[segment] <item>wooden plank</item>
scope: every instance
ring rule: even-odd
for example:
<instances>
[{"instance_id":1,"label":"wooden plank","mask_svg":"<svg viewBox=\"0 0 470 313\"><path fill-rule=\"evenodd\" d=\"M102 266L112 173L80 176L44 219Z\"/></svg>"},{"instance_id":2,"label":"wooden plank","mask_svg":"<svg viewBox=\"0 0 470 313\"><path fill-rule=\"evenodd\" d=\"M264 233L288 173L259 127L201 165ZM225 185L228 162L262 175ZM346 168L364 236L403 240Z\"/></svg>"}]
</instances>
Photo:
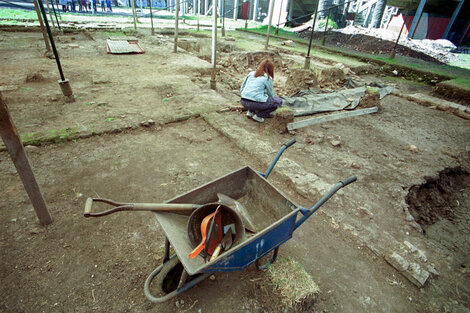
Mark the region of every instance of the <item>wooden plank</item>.
<instances>
[{"instance_id":1,"label":"wooden plank","mask_svg":"<svg viewBox=\"0 0 470 313\"><path fill-rule=\"evenodd\" d=\"M7 107L0 92L0 134L13 162L21 179L35 210L37 216L41 225L47 225L52 223L52 219L48 211L40 190L22 144L12 120Z\"/></svg>"},{"instance_id":2,"label":"wooden plank","mask_svg":"<svg viewBox=\"0 0 470 313\"><path fill-rule=\"evenodd\" d=\"M288 130L292 130L304 127L318 124L331 121L352 117L357 116L378 112L378 107L369 108L351 111L331 114L323 116L307 119L297 122L287 124Z\"/></svg>"}]
</instances>

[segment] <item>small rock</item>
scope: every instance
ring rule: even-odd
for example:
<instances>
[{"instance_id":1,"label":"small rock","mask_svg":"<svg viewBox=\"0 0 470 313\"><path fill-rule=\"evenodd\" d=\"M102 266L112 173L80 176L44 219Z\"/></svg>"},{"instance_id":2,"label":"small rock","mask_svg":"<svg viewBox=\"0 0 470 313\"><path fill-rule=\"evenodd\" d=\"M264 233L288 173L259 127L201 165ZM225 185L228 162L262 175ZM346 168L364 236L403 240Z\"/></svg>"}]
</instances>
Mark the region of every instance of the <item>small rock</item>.
<instances>
[{"instance_id":1,"label":"small rock","mask_svg":"<svg viewBox=\"0 0 470 313\"><path fill-rule=\"evenodd\" d=\"M353 161L350 166L351 167L356 169L360 169L361 168L359 164L357 162Z\"/></svg>"},{"instance_id":2,"label":"small rock","mask_svg":"<svg viewBox=\"0 0 470 313\"><path fill-rule=\"evenodd\" d=\"M235 38L231 36L226 36L225 39L227 41L235 41Z\"/></svg>"},{"instance_id":3,"label":"small rock","mask_svg":"<svg viewBox=\"0 0 470 313\"><path fill-rule=\"evenodd\" d=\"M17 218L14 218L9 221L11 222L16 222L17 220Z\"/></svg>"},{"instance_id":4,"label":"small rock","mask_svg":"<svg viewBox=\"0 0 470 313\"><path fill-rule=\"evenodd\" d=\"M179 301L176 301L175 304L175 306L179 308L180 306L180 305Z\"/></svg>"},{"instance_id":5,"label":"small rock","mask_svg":"<svg viewBox=\"0 0 470 313\"><path fill-rule=\"evenodd\" d=\"M28 151L33 151L38 150L38 147L30 145L26 145L24 149Z\"/></svg>"},{"instance_id":6,"label":"small rock","mask_svg":"<svg viewBox=\"0 0 470 313\"><path fill-rule=\"evenodd\" d=\"M155 121L154 121L151 119L149 119L148 122L149 125L151 126L155 125Z\"/></svg>"},{"instance_id":7,"label":"small rock","mask_svg":"<svg viewBox=\"0 0 470 313\"><path fill-rule=\"evenodd\" d=\"M149 125L150 124L146 121L143 121L139 124L144 127L148 127Z\"/></svg>"},{"instance_id":8,"label":"small rock","mask_svg":"<svg viewBox=\"0 0 470 313\"><path fill-rule=\"evenodd\" d=\"M386 151L385 153L384 151L383 156L388 157L388 155Z\"/></svg>"},{"instance_id":9,"label":"small rock","mask_svg":"<svg viewBox=\"0 0 470 313\"><path fill-rule=\"evenodd\" d=\"M418 151L418 150L417 146L413 145L409 145L408 148L409 151L417 153Z\"/></svg>"},{"instance_id":10,"label":"small rock","mask_svg":"<svg viewBox=\"0 0 470 313\"><path fill-rule=\"evenodd\" d=\"M411 249L409 250L414 253L415 252L418 250L414 245L407 241L404 241L404 244L409 248L407 249Z\"/></svg>"},{"instance_id":11,"label":"small rock","mask_svg":"<svg viewBox=\"0 0 470 313\"><path fill-rule=\"evenodd\" d=\"M337 140L331 140L330 142L333 147L339 147L341 145L341 141Z\"/></svg>"},{"instance_id":12,"label":"small rock","mask_svg":"<svg viewBox=\"0 0 470 313\"><path fill-rule=\"evenodd\" d=\"M213 281L215 280L215 277L216 276L212 275L208 278Z\"/></svg>"},{"instance_id":13,"label":"small rock","mask_svg":"<svg viewBox=\"0 0 470 313\"><path fill-rule=\"evenodd\" d=\"M295 45L295 43L291 40L287 40L283 42L282 41L282 45L288 46L290 47L294 47Z\"/></svg>"},{"instance_id":14,"label":"small rock","mask_svg":"<svg viewBox=\"0 0 470 313\"><path fill-rule=\"evenodd\" d=\"M396 70L392 71L392 72L396 77L398 75L398 71Z\"/></svg>"},{"instance_id":15,"label":"small rock","mask_svg":"<svg viewBox=\"0 0 470 313\"><path fill-rule=\"evenodd\" d=\"M79 48L79 45L77 44L68 44L68 48L69 47L74 49Z\"/></svg>"},{"instance_id":16,"label":"small rock","mask_svg":"<svg viewBox=\"0 0 470 313\"><path fill-rule=\"evenodd\" d=\"M366 208L360 207L359 209L358 207L359 214L362 216L367 216L372 217L374 215L370 210Z\"/></svg>"}]
</instances>

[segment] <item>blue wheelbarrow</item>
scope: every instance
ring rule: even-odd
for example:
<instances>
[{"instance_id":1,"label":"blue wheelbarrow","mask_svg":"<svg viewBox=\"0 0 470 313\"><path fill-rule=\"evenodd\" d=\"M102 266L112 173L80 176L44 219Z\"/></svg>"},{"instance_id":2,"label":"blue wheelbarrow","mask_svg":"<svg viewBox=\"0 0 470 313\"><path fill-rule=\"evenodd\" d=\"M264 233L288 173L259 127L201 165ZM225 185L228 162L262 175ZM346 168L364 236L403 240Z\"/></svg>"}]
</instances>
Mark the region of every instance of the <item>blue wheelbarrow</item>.
<instances>
[{"instance_id":1,"label":"blue wheelbarrow","mask_svg":"<svg viewBox=\"0 0 470 313\"><path fill-rule=\"evenodd\" d=\"M276 260L280 246L292 237L293 232L341 188L355 181L357 177L353 176L339 182L310 209L300 207L289 200L275 187L267 179L283 152L295 143L295 138L284 144L265 174L258 172L247 166L239 169L170 200L164 204L171 208L167 210L152 210L156 219L166 235L163 263L154 270L147 278L144 285L144 293L149 300L156 303L164 302L191 288L216 272L240 271L256 262L257 269L262 269ZM215 211L222 206L229 214L229 221L225 222L234 224L235 238L231 247L216 257L209 260L202 253L196 257L189 257L200 238L192 238L191 233L200 226L201 219L194 218L202 211L204 216ZM147 210L152 204L124 204L102 199L88 199L85 208L85 216L100 216L123 210ZM103 214L91 214L91 205L93 201L104 202L117 206ZM235 210L221 203L220 194L236 200L243 209ZM162 297L151 294L150 286L155 277ZM266 264L259 264L260 259L273 251L272 256ZM245 232L246 221L250 222L250 229ZM180 211L172 211L172 208L186 208ZM176 253L169 255L171 246Z\"/></svg>"}]
</instances>

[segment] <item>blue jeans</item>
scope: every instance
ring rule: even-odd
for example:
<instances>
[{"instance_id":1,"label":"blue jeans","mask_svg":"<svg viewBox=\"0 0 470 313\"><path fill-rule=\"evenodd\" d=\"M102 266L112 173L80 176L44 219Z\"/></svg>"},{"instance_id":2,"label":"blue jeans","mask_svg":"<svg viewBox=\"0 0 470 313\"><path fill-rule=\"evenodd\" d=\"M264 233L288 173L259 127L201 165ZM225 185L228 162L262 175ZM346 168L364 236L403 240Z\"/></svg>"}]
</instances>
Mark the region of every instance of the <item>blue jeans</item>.
<instances>
[{"instance_id":1,"label":"blue jeans","mask_svg":"<svg viewBox=\"0 0 470 313\"><path fill-rule=\"evenodd\" d=\"M275 111L282 103L282 98L278 97L275 97L269 96L266 102L258 102L242 98L241 99L241 103L244 107L250 111L255 113L259 117L265 118L269 117L271 112Z\"/></svg>"}]
</instances>

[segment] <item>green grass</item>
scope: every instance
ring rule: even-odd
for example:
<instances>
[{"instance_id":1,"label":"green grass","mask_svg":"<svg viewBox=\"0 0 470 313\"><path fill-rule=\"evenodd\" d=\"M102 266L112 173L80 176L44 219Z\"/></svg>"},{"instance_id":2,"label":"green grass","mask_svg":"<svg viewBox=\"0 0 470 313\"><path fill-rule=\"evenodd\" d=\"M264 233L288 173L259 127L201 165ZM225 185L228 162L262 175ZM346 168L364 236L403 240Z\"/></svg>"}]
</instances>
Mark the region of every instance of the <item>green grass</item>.
<instances>
[{"instance_id":1,"label":"green grass","mask_svg":"<svg viewBox=\"0 0 470 313\"><path fill-rule=\"evenodd\" d=\"M279 31L278 36L279 36L298 39L299 38L296 33L291 31L287 31L282 28L279 28ZM245 29L247 30L261 34L267 34L268 25L263 25L258 27L253 28L249 28ZM271 29L270 34L273 35L275 34L276 28L275 26L271 26Z\"/></svg>"},{"instance_id":2,"label":"green grass","mask_svg":"<svg viewBox=\"0 0 470 313\"><path fill-rule=\"evenodd\" d=\"M47 142L63 142L68 141L71 136L77 132L74 128L68 128L64 129L52 130L46 131L32 132L28 133L20 134L20 138L24 145L33 145L37 146Z\"/></svg>"},{"instance_id":3,"label":"green grass","mask_svg":"<svg viewBox=\"0 0 470 313\"><path fill-rule=\"evenodd\" d=\"M468 89L470 90L470 79L466 78L457 78L444 82L447 84L451 85L455 85L455 86L463 88Z\"/></svg>"},{"instance_id":4,"label":"green grass","mask_svg":"<svg viewBox=\"0 0 470 313\"><path fill-rule=\"evenodd\" d=\"M3 7L0 11L0 19L37 19L37 15L35 11L24 10L10 9L3 9Z\"/></svg>"}]
</instances>

